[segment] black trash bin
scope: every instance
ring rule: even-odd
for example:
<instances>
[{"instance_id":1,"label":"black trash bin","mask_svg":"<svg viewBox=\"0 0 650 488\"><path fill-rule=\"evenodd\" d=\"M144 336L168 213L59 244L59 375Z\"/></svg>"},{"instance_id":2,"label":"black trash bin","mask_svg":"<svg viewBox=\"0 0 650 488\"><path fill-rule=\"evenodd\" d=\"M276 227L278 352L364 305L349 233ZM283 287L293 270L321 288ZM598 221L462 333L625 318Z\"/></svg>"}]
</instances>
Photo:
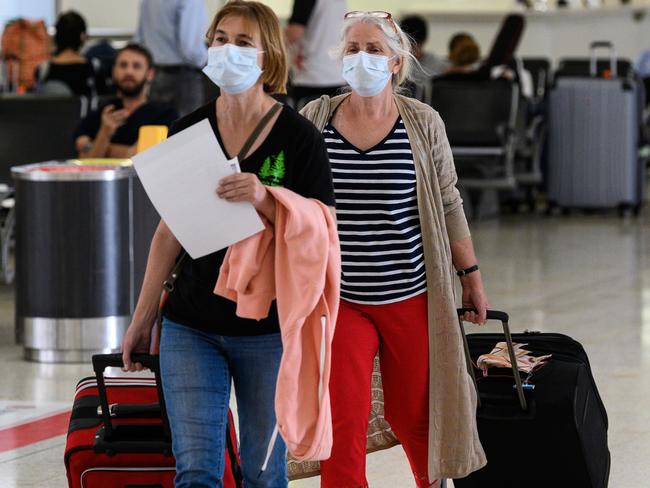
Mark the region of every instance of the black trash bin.
<instances>
[{"instance_id":1,"label":"black trash bin","mask_svg":"<svg viewBox=\"0 0 650 488\"><path fill-rule=\"evenodd\" d=\"M134 209L134 203L143 200L140 185L134 170L129 166L109 165L84 166L65 163L41 163L12 168L16 186L16 321L17 341L24 343L25 359L42 362L86 362L96 353L119 350L122 337L128 325L143 272L145 251L137 248L147 246L157 219L155 212L143 216L141 211Z\"/></svg>"}]
</instances>

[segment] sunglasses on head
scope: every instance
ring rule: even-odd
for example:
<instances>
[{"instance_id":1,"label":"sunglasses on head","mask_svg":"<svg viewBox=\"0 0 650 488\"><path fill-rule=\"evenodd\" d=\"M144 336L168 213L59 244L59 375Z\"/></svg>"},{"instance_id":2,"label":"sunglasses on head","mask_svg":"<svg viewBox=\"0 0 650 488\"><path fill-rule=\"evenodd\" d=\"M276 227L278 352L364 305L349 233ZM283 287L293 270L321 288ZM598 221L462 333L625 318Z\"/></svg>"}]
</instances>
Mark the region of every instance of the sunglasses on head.
<instances>
[{"instance_id":1,"label":"sunglasses on head","mask_svg":"<svg viewBox=\"0 0 650 488\"><path fill-rule=\"evenodd\" d=\"M397 28L393 19L391 13L384 11L352 11L345 14L344 19L352 19L361 17L366 16L370 16L386 20L390 23L394 31L397 32Z\"/></svg>"}]
</instances>

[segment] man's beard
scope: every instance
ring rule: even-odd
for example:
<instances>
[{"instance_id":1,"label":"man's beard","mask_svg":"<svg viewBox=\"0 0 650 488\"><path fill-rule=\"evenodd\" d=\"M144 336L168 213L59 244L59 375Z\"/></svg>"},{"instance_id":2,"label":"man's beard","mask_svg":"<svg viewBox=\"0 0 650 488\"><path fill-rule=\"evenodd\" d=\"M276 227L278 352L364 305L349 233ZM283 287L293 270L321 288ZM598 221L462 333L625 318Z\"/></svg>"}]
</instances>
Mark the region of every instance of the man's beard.
<instances>
[{"instance_id":1,"label":"man's beard","mask_svg":"<svg viewBox=\"0 0 650 488\"><path fill-rule=\"evenodd\" d=\"M117 87L119 91L124 97L129 98L135 98L141 95L146 85L147 81L146 79L139 83L133 84L126 86L122 83L118 83Z\"/></svg>"}]
</instances>

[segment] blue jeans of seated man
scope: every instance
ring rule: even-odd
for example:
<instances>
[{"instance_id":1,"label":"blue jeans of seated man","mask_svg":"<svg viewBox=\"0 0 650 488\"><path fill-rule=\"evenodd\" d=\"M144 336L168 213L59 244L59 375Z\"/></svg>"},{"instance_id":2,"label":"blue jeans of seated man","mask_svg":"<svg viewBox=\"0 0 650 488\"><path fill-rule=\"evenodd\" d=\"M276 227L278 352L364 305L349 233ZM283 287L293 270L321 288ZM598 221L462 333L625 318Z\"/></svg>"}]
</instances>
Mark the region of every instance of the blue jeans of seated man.
<instances>
[{"instance_id":1,"label":"blue jeans of seated man","mask_svg":"<svg viewBox=\"0 0 650 488\"><path fill-rule=\"evenodd\" d=\"M234 384L239 421L240 449L245 488L287 488L286 446L278 434L266 471L260 473L276 422L274 406L277 374L282 353L280 333L250 337L230 337L202 332L164 319L160 345L161 376L171 429L177 473L175 480L175 488L222 487L226 442L225 437L230 394L231 378Z\"/></svg>"}]
</instances>

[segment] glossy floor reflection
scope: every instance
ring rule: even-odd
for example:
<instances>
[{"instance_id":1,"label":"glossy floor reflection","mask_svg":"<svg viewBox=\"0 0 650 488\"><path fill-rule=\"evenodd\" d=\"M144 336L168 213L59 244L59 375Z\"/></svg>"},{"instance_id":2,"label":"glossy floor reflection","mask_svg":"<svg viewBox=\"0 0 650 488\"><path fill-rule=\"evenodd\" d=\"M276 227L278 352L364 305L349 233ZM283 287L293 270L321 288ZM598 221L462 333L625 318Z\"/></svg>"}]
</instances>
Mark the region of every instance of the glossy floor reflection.
<instances>
[{"instance_id":1,"label":"glossy floor reflection","mask_svg":"<svg viewBox=\"0 0 650 488\"><path fill-rule=\"evenodd\" d=\"M513 331L529 329L566 333L582 342L590 356L597 383L609 414L610 426L609 435L612 458L611 486L615 488L636 488L648 486L650 471L647 459L650 445L650 349L650 219L620 220L614 216L577 216L565 218L516 217L472 225L474 238L492 308L510 311ZM90 373L90 366L42 365L22 362L20 348L11 345L13 314L10 288L0 291L0 401L24 401L42 405L60 406L59 402L70 402L77 379ZM16 486L61 487L66 485L62 460L64 437L59 437L44 442L0 454L0 487L8 488ZM414 486L400 447L368 457L368 477L372 488L400 488ZM318 479L293 482L291 488L310 488L318 486Z\"/></svg>"}]
</instances>

